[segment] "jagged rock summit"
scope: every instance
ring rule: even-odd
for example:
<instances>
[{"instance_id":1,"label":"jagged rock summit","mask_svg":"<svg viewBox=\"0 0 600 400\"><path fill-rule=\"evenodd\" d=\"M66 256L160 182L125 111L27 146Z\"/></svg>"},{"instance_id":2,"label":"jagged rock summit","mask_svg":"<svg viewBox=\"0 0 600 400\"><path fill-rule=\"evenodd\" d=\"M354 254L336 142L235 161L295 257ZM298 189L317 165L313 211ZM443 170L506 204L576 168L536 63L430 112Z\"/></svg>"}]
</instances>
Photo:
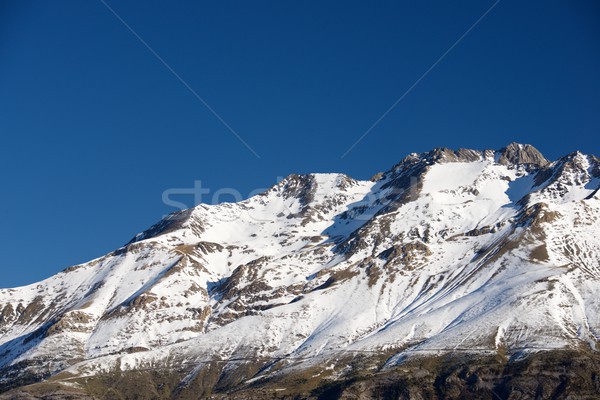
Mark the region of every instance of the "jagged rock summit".
<instances>
[{"instance_id":1,"label":"jagged rock summit","mask_svg":"<svg viewBox=\"0 0 600 400\"><path fill-rule=\"evenodd\" d=\"M528 144L519 144L514 142L499 151L498 163L505 165L527 165L539 168L544 166L549 163L542 154L534 147Z\"/></svg>"},{"instance_id":2,"label":"jagged rock summit","mask_svg":"<svg viewBox=\"0 0 600 400\"><path fill-rule=\"evenodd\" d=\"M389 398L478 398L500 393L505 399L522 392L545 397L576 387L583 396L597 396L600 390L597 355L600 332L600 197L600 163L597 157L576 152L549 163L533 146L513 143L498 151L437 148L429 152L411 154L389 170L363 182L342 174L292 175L265 192L242 202L204 205L172 214L108 255L68 269L39 283L15 289L0 289L0 387L8 391L3 398L43 398L48 395L81 398L102 397L106 392L129 399L134 391L144 398L193 398L215 396L239 398L355 396ZM565 373L564 360L571 360L572 369Z\"/></svg>"}]
</instances>

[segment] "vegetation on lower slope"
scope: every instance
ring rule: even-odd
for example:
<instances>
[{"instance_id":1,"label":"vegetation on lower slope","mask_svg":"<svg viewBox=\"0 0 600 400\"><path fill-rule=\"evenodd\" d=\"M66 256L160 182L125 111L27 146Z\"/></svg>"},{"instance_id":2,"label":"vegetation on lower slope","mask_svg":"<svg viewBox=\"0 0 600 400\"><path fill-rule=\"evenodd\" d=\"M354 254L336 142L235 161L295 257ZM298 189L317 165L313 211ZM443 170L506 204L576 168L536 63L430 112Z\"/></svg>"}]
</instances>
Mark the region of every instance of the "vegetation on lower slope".
<instances>
[{"instance_id":1,"label":"vegetation on lower slope","mask_svg":"<svg viewBox=\"0 0 600 400\"><path fill-rule=\"evenodd\" d=\"M337 365L347 365L340 370L327 368L325 364L298 370L275 372L267 378L256 380L248 379L259 373L264 363L243 362L236 364L208 364L199 370L191 381L182 383L189 370L178 369L117 372L72 380L68 387L57 377L45 382L32 385L0 395L0 399L137 399L141 400L160 399L315 399L483 399L594 399L600 397L600 354L582 349L539 352L525 356L514 354L511 360L501 354L483 355L453 353L444 355L412 358L392 368L384 368L386 356L359 356L337 361Z\"/></svg>"}]
</instances>

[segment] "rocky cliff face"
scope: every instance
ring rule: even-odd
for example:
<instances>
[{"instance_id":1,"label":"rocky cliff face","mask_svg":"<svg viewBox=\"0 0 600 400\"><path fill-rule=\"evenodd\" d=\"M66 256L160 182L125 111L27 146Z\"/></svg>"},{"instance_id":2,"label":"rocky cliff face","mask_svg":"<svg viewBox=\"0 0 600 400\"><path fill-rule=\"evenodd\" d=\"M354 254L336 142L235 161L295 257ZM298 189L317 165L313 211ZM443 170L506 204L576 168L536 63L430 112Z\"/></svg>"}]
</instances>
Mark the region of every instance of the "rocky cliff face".
<instances>
[{"instance_id":1,"label":"rocky cliff face","mask_svg":"<svg viewBox=\"0 0 600 400\"><path fill-rule=\"evenodd\" d=\"M395 379L418 388L421 374L436 396L484 387L512 396L505 372L526 362L532 377L531 360L542 352L562 362L567 351L591 361L578 368L594 368L600 328L600 197L600 161L594 156L574 153L550 163L531 145L512 144L498 151L436 149L422 154L410 154L393 168L365 182L340 174L292 175L264 193L239 203L197 207L170 215L116 251L86 264L74 266L44 281L26 287L0 290L0 385L5 389L41 381L28 389L31 397L46 391L91 396L110 389L124 394L133 376L153 398L203 393L249 396L278 395L272 382L288 382L283 394L325 395L329 389L348 396L389 390ZM432 360L450 360L458 354L473 360L463 372ZM588 375L579 385L593 391L598 379ZM429 360L432 368L419 372L414 360ZM444 373L463 389L439 383ZM560 385L562 363L558 362L555 386ZM318 385L302 385L308 373Z\"/></svg>"}]
</instances>

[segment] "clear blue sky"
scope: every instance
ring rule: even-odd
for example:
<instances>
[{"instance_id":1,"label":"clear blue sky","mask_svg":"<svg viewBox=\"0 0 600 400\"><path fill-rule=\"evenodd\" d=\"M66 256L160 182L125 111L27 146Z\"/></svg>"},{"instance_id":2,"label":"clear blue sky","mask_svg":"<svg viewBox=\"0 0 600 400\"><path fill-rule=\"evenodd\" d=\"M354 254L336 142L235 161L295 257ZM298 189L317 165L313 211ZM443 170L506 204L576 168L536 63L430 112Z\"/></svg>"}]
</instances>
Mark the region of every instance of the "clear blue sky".
<instances>
[{"instance_id":1,"label":"clear blue sky","mask_svg":"<svg viewBox=\"0 0 600 400\"><path fill-rule=\"evenodd\" d=\"M170 187L191 187L197 179L208 189L234 188L244 195L257 188L269 186L290 173L343 172L362 179L393 165L408 153L437 147L499 148L511 141L532 143L551 160L576 149L600 155L600 1L500 1L344 159L340 156L493 5L494 1L270 2L123 1L105 0L126 23L261 156L256 158L100 1L44 1L13 0L0 3L0 149L2 230L0 240L1 262L0 288L32 283L64 268L100 256L118 247L173 209L162 203L161 194Z\"/></svg>"}]
</instances>

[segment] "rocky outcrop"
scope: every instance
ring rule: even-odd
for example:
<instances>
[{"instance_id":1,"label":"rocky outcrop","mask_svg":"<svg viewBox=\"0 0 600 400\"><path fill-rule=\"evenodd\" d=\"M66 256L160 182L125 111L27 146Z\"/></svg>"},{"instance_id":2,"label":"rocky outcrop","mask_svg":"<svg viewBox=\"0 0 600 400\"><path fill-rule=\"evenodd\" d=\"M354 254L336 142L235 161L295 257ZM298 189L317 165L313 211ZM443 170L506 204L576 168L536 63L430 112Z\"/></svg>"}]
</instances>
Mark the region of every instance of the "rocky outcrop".
<instances>
[{"instance_id":1,"label":"rocky outcrop","mask_svg":"<svg viewBox=\"0 0 600 400\"><path fill-rule=\"evenodd\" d=\"M545 166L550 162L534 147L528 144L519 144L514 142L498 151L498 164L515 166L522 165L531 168L539 168Z\"/></svg>"}]
</instances>

